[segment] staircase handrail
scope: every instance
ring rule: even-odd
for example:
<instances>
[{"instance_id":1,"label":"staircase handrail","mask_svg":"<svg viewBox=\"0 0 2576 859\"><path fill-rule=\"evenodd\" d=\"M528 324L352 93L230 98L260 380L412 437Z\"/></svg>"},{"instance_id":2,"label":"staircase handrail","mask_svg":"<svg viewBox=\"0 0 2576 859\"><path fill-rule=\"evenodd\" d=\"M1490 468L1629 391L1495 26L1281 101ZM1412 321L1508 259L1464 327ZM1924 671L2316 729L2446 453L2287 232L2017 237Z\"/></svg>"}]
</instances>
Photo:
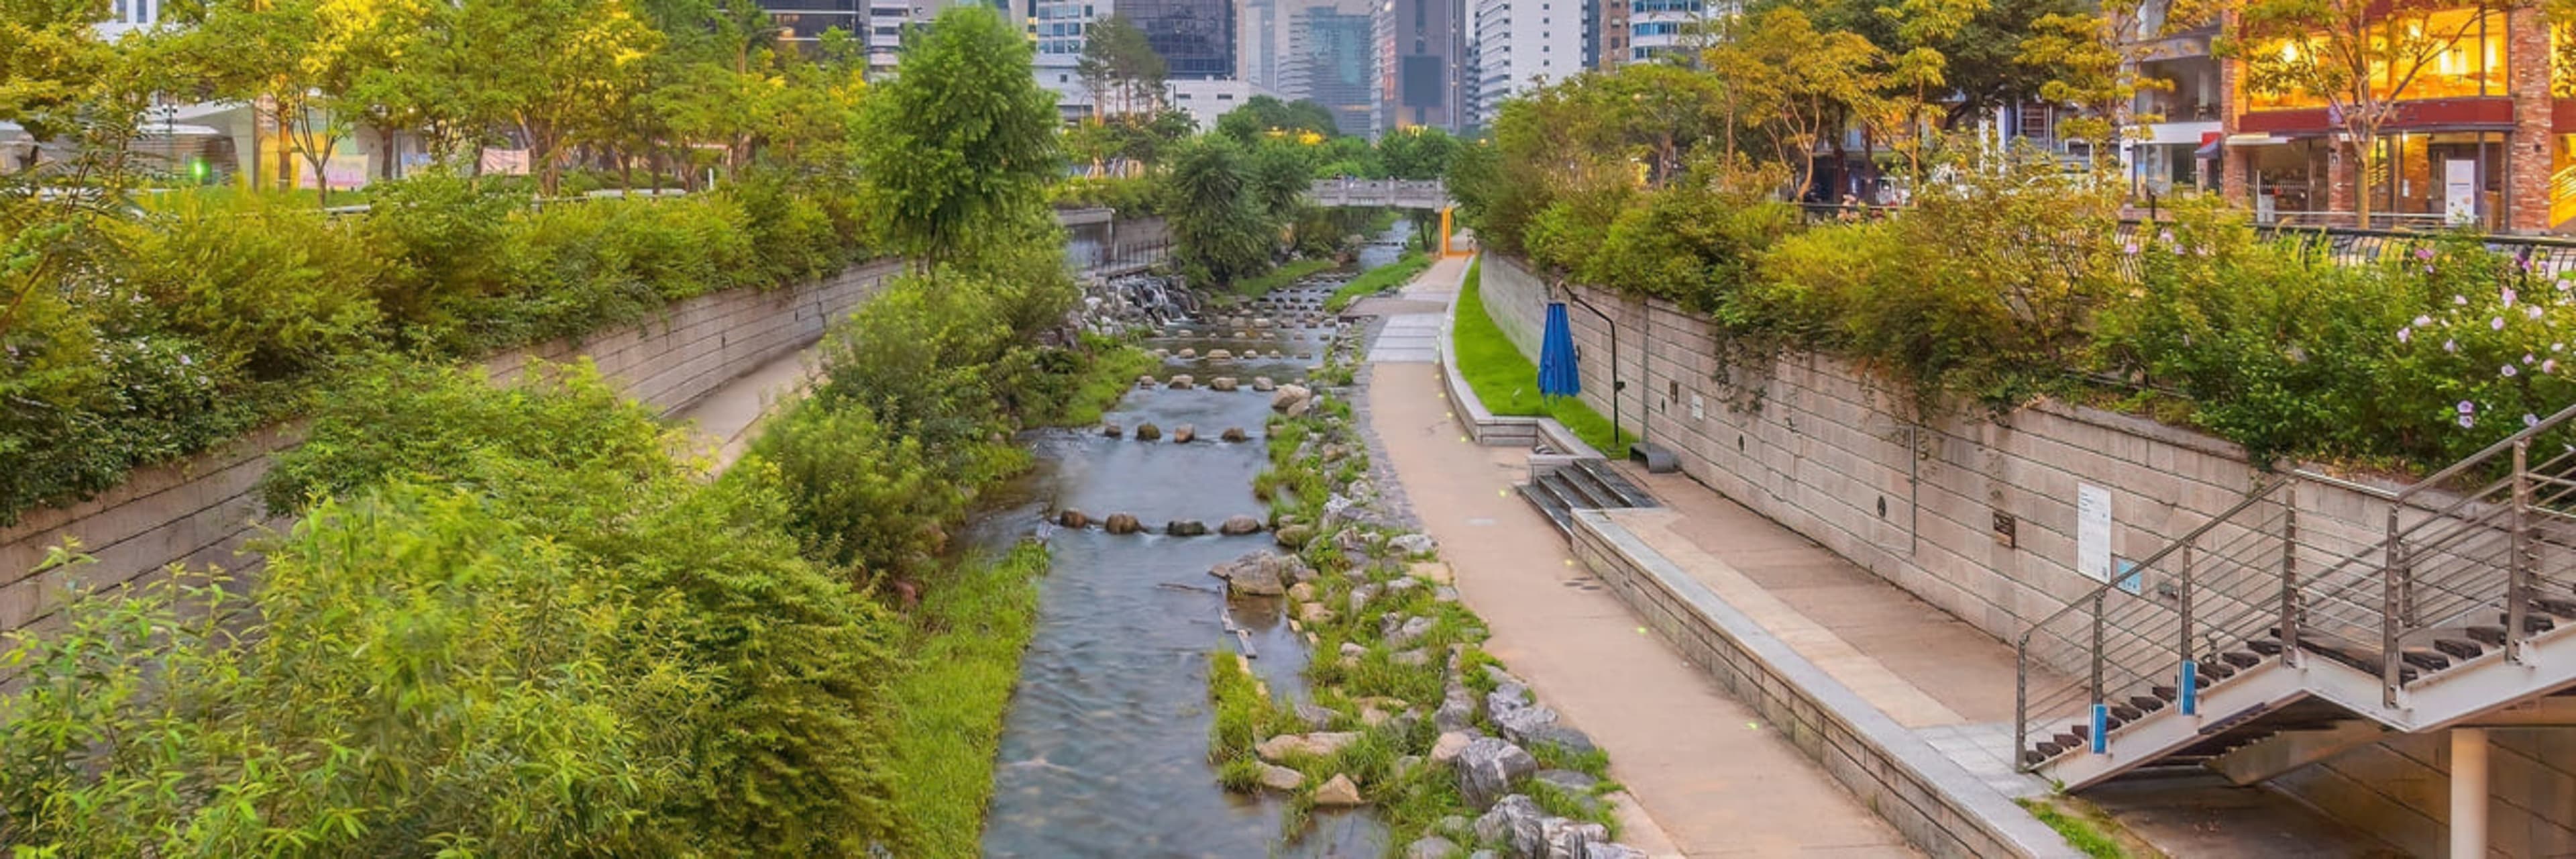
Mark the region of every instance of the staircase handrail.
<instances>
[{"instance_id":1,"label":"staircase handrail","mask_svg":"<svg viewBox=\"0 0 2576 859\"><path fill-rule=\"evenodd\" d=\"M2170 556L2194 544L2221 525L2229 523L2245 511L2267 501L2290 482L2287 476L2274 476L2216 516L2172 540L2134 565L2127 574L2114 570L2110 579L2088 589L2086 593L2031 623L2016 641L2016 697L2013 752L2018 757L2027 746L2028 732L2032 722L2030 709L2031 639L2049 625L2088 605L2094 606L2096 624L2100 624L2099 606L2122 582L2156 568ZM2098 628L2094 636L2092 678L2087 691L2092 705L2102 704L2104 695L2101 632ZM2187 627L2178 632L2184 647L2193 631Z\"/></svg>"}]
</instances>

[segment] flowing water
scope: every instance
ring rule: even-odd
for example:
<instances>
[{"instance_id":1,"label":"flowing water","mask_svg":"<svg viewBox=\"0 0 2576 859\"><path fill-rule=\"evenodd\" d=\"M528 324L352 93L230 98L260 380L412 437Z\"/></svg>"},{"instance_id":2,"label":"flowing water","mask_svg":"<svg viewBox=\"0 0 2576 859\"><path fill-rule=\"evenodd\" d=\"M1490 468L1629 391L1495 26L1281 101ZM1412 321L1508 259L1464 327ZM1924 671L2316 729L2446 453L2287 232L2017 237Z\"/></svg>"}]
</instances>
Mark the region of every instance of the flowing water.
<instances>
[{"instance_id":1,"label":"flowing water","mask_svg":"<svg viewBox=\"0 0 2576 859\"><path fill-rule=\"evenodd\" d=\"M1193 375L1197 387L1134 389L1105 419L1129 429L1151 421L1166 433L1160 442L1105 437L1096 430L1051 430L1034 435L1037 468L1016 487L1023 502L983 518L972 537L988 546L1036 533L1050 545L1053 569L1042 585L1039 620L1000 742L993 800L983 835L984 854L999 857L1171 857L1374 856L1385 852L1386 831L1364 812L1316 815L1312 830L1292 844L1280 844L1284 799L1225 792L1207 755L1212 716L1205 676L1209 652L1242 650L1228 624L1247 629L1255 669L1276 696L1302 696L1306 645L1286 627L1274 602L1229 605L1210 567L1273 545L1269 535L1180 537L1057 528L1045 522L1056 511L1075 508L1096 521L1114 513L1131 513L1156 532L1173 519L1201 520L1211 528L1236 513L1266 518L1250 487L1267 460L1264 430L1271 394L1250 391L1254 375L1289 383L1313 368L1331 331L1302 322L1266 328L1201 319L1177 322L1145 345L1170 351L1224 349L1239 356L1280 351L1282 358L1169 359L1156 376ZM1335 284L1331 280L1281 290L1233 314L1274 320L1330 319L1320 308ZM1224 393L1204 387L1217 376L1234 376L1243 389ZM1200 441L1172 444L1172 429L1193 424ZM1250 440L1233 444L1215 440L1227 427L1243 428ZM1396 252L1372 245L1362 259L1392 260Z\"/></svg>"}]
</instances>

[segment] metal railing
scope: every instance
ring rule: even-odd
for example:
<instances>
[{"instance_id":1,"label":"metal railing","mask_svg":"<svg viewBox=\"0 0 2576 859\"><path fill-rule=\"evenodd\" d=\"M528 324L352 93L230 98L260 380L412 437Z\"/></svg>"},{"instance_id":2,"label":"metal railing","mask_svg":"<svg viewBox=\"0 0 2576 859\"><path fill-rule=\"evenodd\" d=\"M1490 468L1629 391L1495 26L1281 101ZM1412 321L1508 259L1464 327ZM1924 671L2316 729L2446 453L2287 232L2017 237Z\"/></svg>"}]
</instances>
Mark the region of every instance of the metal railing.
<instances>
[{"instance_id":1,"label":"metal railing","mask_svg":"<svg viewBox=\"0 0 2576 859\"><path fill-rule=\"evenodd\" d=\"M2172 541L2134 567L2135 581L2121 573L2035 621L2017 641L2015 745L2023 769L2107 739L2094 734L2183 701L2208 684L2274 655L2291 662L2313 653L2380 674L2385 706L2396 707L2405 685L2449 662L2419 651L2446 637L2498 643L2507 660L2518 660L2520 644L2542 629L2533 616L2552 594L2576 589L2576 444L2567 443L2574 405L2415 483L2393 491L2302 470L2267 481L2222 513ZM2384 528L2372 535L2368 524L2300 517L2299 490L2307 484L2363 494L2388 506Z\"/></svg>"}]
</instances>

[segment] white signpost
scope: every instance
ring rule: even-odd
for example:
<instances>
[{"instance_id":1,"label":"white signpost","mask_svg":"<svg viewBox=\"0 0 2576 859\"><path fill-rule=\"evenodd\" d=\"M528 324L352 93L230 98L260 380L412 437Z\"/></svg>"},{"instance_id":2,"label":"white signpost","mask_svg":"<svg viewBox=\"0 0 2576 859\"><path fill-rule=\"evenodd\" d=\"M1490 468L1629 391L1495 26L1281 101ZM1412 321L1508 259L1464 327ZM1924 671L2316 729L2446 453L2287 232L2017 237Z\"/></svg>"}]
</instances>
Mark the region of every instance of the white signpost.
<instances>
[{"instance_id":1,"label":"white signpost","mask_svg":"<svg viewBox=\"0 0 2576 859\"><path fill-rule=\"evenodd\" d=\"M2077 495L2077 571L2097 581L2109 582L2113 573L2112 560L2112 498L2108 489L2088 484L2079 484Z\"/></svg>"}]
</instances>

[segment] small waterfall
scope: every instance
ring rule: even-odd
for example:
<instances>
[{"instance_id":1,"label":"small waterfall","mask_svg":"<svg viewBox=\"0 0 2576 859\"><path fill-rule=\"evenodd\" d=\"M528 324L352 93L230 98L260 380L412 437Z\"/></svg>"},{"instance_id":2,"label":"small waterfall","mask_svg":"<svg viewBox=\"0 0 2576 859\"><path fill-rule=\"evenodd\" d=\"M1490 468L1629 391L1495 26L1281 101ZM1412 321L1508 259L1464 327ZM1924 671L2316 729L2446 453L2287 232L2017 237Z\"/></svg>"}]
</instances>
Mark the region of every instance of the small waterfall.
<instances>
[{"instance_id":1,"label":"small waterfall","mask_svg":"<svg viewBox=\"0 0 2576 859\"><path fill-rule=\"evenodd\" d=\"M1201 305L1199 297L1174 276L1136 274L1086 282L1080 323L1084 330L1102 334L1120 334L1132 328L1153 330L1184 320L1199 312Z\"/></svg>"}]
</instances>

